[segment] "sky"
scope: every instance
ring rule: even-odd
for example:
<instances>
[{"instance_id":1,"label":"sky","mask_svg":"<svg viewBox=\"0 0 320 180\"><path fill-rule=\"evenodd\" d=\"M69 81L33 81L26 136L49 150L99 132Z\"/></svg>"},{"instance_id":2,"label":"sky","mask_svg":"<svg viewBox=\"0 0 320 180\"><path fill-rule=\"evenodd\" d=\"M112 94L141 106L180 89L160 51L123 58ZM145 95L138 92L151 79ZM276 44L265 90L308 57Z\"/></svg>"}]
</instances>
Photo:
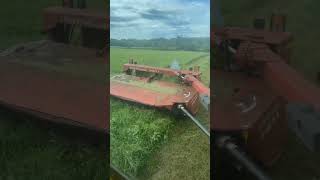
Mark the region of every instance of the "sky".
<instances>
[{"instance_id":1,"label":"sky","mask_svg":"<svg viewBox=\"0 0 320 180\"><path fill-rule=\"evenodd\" d=\"M210 0L110 0L110 36L114 39L142 39L165 38L173 38L178 36L189 37L210 37Z\"/></svg>"}]
</instances>

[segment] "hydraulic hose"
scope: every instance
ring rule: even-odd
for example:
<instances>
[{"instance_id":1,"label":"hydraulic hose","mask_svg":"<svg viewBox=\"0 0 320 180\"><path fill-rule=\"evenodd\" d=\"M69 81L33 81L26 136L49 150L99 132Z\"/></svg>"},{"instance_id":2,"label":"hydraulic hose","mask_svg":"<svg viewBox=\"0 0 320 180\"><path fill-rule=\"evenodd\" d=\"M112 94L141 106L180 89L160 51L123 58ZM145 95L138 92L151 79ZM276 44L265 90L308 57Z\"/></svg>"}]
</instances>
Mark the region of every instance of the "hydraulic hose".
<instances>
[{"instance_id":1,"label":"hydraulic hose","mask_svg":"<svg viewBox=\"0 0 320 180\"><path fill-rule=\"evenodd\" d=\"M227 137L222 137L216 142L218 142L218 146L224 150L235 159L249 172L259 180L271 180L271 178L262 170L247 156L245 152L244 152L234 143Z\"/></svg>"},{"instance_id":2,"label":"hydraulic hose","mask_svg":"<svg viewBox=\"0 0 320 180\"><path fill-rule=\"evenodd\" d=\"M209 132L196 118L187 111L183 105L178 105L178 109L182 110L186 116L187 115L197 126L198 127L199 127L202 131L203 132L209 137L210 137L210 133Z\"/></svg>"}]
</instances>

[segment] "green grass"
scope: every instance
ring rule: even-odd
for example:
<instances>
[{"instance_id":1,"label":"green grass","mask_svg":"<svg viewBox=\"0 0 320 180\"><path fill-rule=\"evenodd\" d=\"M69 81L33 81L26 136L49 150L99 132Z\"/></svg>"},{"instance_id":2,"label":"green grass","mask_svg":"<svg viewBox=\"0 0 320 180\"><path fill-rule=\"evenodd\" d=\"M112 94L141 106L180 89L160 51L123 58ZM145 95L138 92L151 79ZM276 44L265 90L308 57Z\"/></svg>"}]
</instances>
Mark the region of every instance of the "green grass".
<instances>
[{"instance_id":1,"label":"green grass","mask_svg":"<svg viewBox=\"0 0 320 180\"><path fill-rule=\"evenodd\" d=\"M138 64L141 64L153 66L166 67L172 63L175 58L178 62L183 65L185 63L194 58L208 53L201 52L179 51L169 51L155 50L135 49L115 48L111 48L110 53L111 60L110 63L110 73L112 74L121 72L123 63L128 63L129 58L131 58L138 62Z\"/></svg>"},{"instance_id":2,"label":"green grass","mask_svg":"<svg viewBox=\"0 0 320 180\"><path fill-rule=\"evenodd\" d=\"M110 145L112 163L121 168L125 172L131 174L136 175L140 169L145 165L150 156L159 146L163 142L168 138L168 132L174 119L166 113L162 113L153 109L142 107L138 108L129 104L120 101L112 100L111 107L111 147Z\"/></svg>"},{"instance_id":3,"label":"green grass","mask_svg":"<svg viewBox=\"0 0 320 180\"><path fill-rule=\"evenodd\" d=\"M85 180L90 179L94 179L98 180L103 179L107 176L106 168L108 164L107 161L106 152L102 146L95 146L89 145L84 142L75 143L72 139L66 139L62 132L58 129L54 129L35 123L33 119L15 115L6 111L0 110L0 169L1 167L0 179L15 179L19 180L38 179L60 179L64 180L73 179L81 179Z\"/></svg>"},{"instance_id":4,"label":"green grass","mask_svg":"<svg viewBox=\"0 0 320 180\"><path fill-rule=\"evenodd\" d=\"M106 179L108 163L107 159L108 155L103 145L99 146L93 146L84 142L75 142L66 135L64 131L47 127L46 128L34 122L32 118L14 115L0 109L0 179L32 180L43 179L53 180L58 179L66 180L73 179L94 179L98 180L102 179ZM46 38L40 32L43 26L42 9L52 5L60 5L61 0L31 0L27 2L23 2L19 0L6 1L1 3L0 20L0 51L19 43L27 42ZM55 72L69 74L82 78L88 77L91 80L95 79L99 82L98 78L105 78L104 73L93 71L98 68L102 69L104 67L90 67L83 65L76 67L67 65L63 67L48 66L43 64L38 64L36 68ZM95 0L90 2L90 7L104 8L105 1ZM93 68L88 72L89 68Z\"/></svg>"},{"instance_id":5,"label":"green grass","mask_svg":"<svg viewBox=\"0 0 320 180\"><path fill-rule=\"evenodd\" d=\"M198 129L187 118L175 117L168 111L151 108L133 103L129 103L113 98L111 100L111 162L125 172L141 179L207 179L209 176L209 147L208 138ZM166 51L156 50L116 48L112 47L110 52L111 54L111 67L110 71L114 74L120 73L124 63L127 63L129 58L132 58L140 64L162 67L167 67L176 58L184 69L190 67L196 64L201 66L201 70L203 70L203 80L209 85L209 60L208 56L188 64L190 60L209 53L198 52L176 51ZM208 119L204 119L205 123L208 125Z\"/></svg>"}]
</instances>

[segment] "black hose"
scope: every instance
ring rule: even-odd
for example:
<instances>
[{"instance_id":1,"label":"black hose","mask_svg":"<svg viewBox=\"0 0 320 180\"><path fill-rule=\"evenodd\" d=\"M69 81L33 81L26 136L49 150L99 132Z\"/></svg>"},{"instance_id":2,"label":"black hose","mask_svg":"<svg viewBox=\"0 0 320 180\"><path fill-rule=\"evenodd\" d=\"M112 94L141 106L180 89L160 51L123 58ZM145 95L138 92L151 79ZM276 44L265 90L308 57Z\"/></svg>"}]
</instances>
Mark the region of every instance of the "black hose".
<instances>
[{"instance_id":1,"label":"black hose","mask_svg":"<svg viewBox=\"0 0 320 180\"><path fill-rule=\"evenodd\" d=\"M247 171L248 171L259 180L271 180L271 178L264 172L242 151L239 148L236 144L227 139L221 141L220 142L219 146L223 148L225 150L243 166L245 167Z\"/></svg>"},{"instance_id":2,"label":"black hose","mask_svg":"<svg viewBox=\"0 0 320 180\"><path fill-rule=\"evenodd\" d=\"M187 111L183 105L179 105L178 108L184 112L197 126L198 127L209 137L210 137L210 133L209 132L198 120Z\"/></svg>"},{"instance_id":3,"label":"black hose","mask_svg":"<svg viewBox=\"0 0 320 180\"><path fill-rule=\"evenodd\" d=\"M112 175L113 179L120 180L133 180L135 179L130 177L129 179L128 175L124 174L124 172L123 172L119 169L111 164L110 165L110 170L114 171Z\"/></svg>"}]
</instances>

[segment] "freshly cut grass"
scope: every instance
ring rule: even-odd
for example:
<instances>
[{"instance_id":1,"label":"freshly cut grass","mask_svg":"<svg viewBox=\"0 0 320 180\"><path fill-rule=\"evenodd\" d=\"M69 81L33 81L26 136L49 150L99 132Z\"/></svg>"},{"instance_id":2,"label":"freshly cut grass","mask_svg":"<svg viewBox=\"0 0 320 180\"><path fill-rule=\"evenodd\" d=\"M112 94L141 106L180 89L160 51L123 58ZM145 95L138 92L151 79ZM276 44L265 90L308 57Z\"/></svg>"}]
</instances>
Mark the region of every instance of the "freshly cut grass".
<instances>
[{"instance_id":1,"label":"freshly cut grass","mask_svg":"<svg viewBox=\"0 0 320 180\"><path fill-rule=\"evenodd\" d=\"M130 174L137 175L139 169L145 166L152 153L168 138L168 132L172 125L173 119L167 113L144 107L140 107L138 108L130 104L112 99L111 102L111 138L111 162L115 165L119 167L125 172Z\"/></svg>"}]
</instances>

